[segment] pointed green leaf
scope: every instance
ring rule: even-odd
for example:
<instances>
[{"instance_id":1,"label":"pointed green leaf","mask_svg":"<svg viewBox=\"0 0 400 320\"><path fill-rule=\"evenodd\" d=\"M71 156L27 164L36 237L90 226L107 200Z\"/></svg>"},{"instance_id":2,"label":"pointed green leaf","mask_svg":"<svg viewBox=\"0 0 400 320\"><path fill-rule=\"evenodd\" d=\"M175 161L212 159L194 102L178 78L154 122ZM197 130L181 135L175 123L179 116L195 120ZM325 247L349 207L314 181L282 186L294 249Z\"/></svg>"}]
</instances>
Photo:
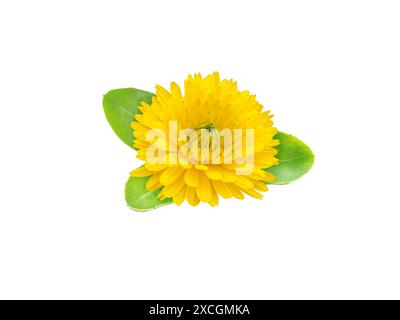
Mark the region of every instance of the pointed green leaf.
<instances>
[{"instance_id":1,"label":"pointed green leaf","mask_svg":"<svg viewBox=\"0 0 400 320\"><path fill-rule=\"evenodd\" d=\"M279 164L264 170L266 170L276 176L276 180L270 184L288 184L298 179L310 170L314 162L314 156L311 150L304 142L293 136L279 131L274 138L280 140L280 143L276 148L278 151L277 157L279 160Z\"/></svg>"},{"instance_id":2,"label":"pointed green leaf","mask_svg":"<svg viewBox=\"0 0 400 320\"><path fill-rule=\"evenodd\" d=\"M172 203L172 201L170 198L160 201L157 196L161 190L152 191L148 191L145 186L147 182L150 177L130 177L126 183L125 192L125 198L127 203L130 208L136 211L148 211Z\"/></svg>"},{"instance_id":3,"label":"pointed green leaf","mask_svg":"<svg viewBox=\"0 0 400 320\"><path fill-rule=\"evenodd\" d=\"M125 88L123 89L117 89L109 91L103 98L103 107L106 117L112 128L119 138L129 146L133 147L134 138L133 134L133 130L130 125L134 118L135 114L140 113L138 108L141 101L151 104L153 93L147 92L142 90L131 88Z\"/></svg>"}]
</instances>

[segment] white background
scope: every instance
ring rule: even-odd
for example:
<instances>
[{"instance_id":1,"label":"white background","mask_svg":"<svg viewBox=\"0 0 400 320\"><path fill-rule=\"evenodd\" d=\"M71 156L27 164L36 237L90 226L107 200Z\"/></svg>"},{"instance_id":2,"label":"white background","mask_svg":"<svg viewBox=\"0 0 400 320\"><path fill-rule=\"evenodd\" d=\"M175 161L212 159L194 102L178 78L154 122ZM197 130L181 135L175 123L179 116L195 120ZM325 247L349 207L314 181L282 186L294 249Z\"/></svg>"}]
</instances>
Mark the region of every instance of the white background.
<instances>
[{"instance_id":1,"label":"white background","mask_svg":"<svg viewBox=\"0 0 400 320\"><path fill-rule=\"evenodd\" d=\"M400 50L400 3L395 1L112 1L2 1L0 5L0 155L0 298L113 298L131 299L158 298L259 299L400 298L400 250L399 166ZM171 80L181 84L188 73L220 71L222 77L238 79L240 89L249 89L275 116L275 124L280 130L294 134L309 144L316 156L315 165L308 175L291 185L271 187L264 200L224 201L217 207L168 206L148 213L138 213L127 209L124 199L124 184L130 171L140 165L133 151L121 142L108 125L102 110L102 95L113 88L134 87L152 91L157 83L167 86Z\"/></svg>"}]
</instances>

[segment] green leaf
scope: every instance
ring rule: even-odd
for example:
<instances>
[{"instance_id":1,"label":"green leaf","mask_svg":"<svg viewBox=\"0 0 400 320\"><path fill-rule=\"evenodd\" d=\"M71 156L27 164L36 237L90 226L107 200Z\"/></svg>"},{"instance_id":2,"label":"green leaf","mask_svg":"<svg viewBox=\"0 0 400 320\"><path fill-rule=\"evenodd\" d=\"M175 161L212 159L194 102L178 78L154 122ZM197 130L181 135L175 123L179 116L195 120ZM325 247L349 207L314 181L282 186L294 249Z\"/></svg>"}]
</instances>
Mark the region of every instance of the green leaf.
<instances>
[{"instance_id":1,"label":"green leaf","mask_svg":"<svg viewBox=\"0 0 400 320\"><path fill-rule=\"evenodd\" d=\"M159 194L160 190L152 191L148 191L145 186L147 182L150 177L130 177L127 182L125 188L125 198L127 203L130 208L136 211L148 211L172 203L172 199L168 198L162 201L157 198L158 193Z\"/></svg>"},{"instance_id":2,"label":"green leaf","mask_svg":"<svg viewBox=\"0 0 400 320\"><path fill-rule=\"evenodd\" d=\"M135 119L134 117L136 113L141 113L138 108L141 101L151 104L153 93L148 92L132 88L125 88L123 89L117 89L109 91L103 98L103 107L106 117L112 128L119 138L129 146L133 148L134 137L133 134L133 130L130 125Z\"/></svg>"},{"instance_id":3,"label":"green leaf","mask_svg":"<svg viewBox=\"0 0 400 320\"><path fill-rule=\"evenodd\" d=\"M304 142L293 136L279 131L274 138L280 140L280 144L276 148L278 151L277 157L279 160L279 164L263 170L265 170L276 176L276 181L268 184L277 184L281 185L290 183L296 180L308 172L314 163L314 156L311 150Z\"/></svg>"}]
</instances>

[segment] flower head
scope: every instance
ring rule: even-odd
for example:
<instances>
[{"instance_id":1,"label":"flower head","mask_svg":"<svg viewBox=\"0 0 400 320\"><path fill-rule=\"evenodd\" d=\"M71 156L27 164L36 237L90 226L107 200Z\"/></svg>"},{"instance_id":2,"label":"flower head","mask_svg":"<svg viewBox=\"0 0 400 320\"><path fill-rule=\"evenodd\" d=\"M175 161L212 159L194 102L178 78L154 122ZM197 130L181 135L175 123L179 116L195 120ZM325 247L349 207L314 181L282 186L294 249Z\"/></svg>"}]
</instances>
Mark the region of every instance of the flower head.
<instances>
[{"instance_id":1,"label":"flower head","mask_svg":"<svg viewBox=\"0 0 400 320\"><path fill-rule=\"evenodd\" d=\"M267 168L278 163L275 146L280 142L272 138L277 132L273 125L269 111L262 111L263 107L249 91L238 91L236 82L232 80L221 80L217 72L203 78L200 74L188 77L184 82L184 93L174 81L170 84L170 92L160 86L156 86L156 93L150 105L142 101L140 108L141 114L136 115L136 120L131 124L135 138L134 147L138 149L137 157L145 162L143 166L135 170L130 174L141 177L150 176L146 188L150 190L160 190L158 197L161 199L170 198L178 205L186 200L195 207L201 200L213 206L218 205L219 197L244 199L244 193L261 200L262 196L259 191L264 192L268 190L265 183L275 180L274 176L263 169Z\"/></svg>"}]
</instances>

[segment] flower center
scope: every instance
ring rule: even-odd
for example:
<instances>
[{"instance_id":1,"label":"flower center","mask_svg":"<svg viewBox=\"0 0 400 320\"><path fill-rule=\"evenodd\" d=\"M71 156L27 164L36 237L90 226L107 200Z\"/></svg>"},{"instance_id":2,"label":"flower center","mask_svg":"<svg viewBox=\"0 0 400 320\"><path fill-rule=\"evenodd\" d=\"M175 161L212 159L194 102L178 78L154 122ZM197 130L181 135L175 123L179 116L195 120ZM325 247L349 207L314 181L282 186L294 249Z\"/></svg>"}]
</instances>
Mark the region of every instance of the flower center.
<instances>
[{"instance_id":1,"label":"flower center","mask_svg":"<svg viewBox=\"0 0 400 320\"><path fill-rule=\"evenodd\" d=\"M207 122L207 123L199 125L199 126L194 129L194 130L198 131L202 129L204 129L208 131L209 132L210 132L215 129L216 130L217 130L215 126L210 122Z\"/></svg>"},{"instance_id":2,"label":"flower center","mask_svg":"<svg viewBox=\"0 0 400 320\"><path fill-rule=\"evenodd\" d=\"M197 134L197 143L198 147L200 150L209 149L211 152L216 150L219 148L220 136L219 131L215 126L214 124L210 122L206 122L206 123L200 125L194 128L194 129Z\"/></svg>"}]
</instances>

